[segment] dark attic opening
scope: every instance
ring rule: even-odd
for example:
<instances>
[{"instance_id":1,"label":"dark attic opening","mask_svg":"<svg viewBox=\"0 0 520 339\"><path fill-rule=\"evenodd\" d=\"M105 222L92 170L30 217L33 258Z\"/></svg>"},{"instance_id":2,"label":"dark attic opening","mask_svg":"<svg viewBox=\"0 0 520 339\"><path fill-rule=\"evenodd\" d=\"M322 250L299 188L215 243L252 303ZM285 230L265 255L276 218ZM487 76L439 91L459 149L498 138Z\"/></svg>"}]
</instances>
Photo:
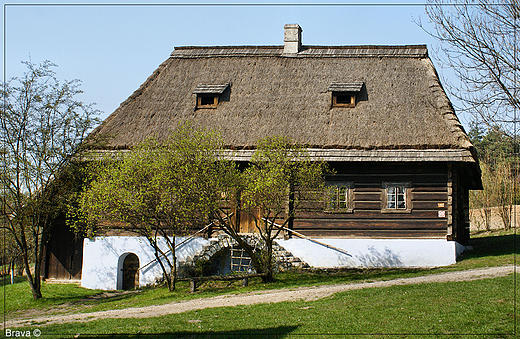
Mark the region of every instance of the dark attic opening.
<instances>
[{"instance_id":1,"label":"dark attic opening","mask_svg":"<svg viewBox=\"0 0 520 339\"><path fill-rule=\"evenodd\" d=\"M335 83L337 82L331 84L328 89L332 94L332 100L331 107L348 107L353 108L360 99L360 94L365 83L361 81L353 81L355 82Z\"/></svg>"},{"instance_id":2,"label":"dark attic opening","mask_svg":"<svg viewBox=\"0 0 520 339\"><path fill-rule=\"evenodd\" d=\"M225 84L201 84L197 86L193 92L197 96L196 105L196 109L211 108L217 108L220 101L222 101L224 92L229 88L229 83Z\"/></svg>"}]
</instances>

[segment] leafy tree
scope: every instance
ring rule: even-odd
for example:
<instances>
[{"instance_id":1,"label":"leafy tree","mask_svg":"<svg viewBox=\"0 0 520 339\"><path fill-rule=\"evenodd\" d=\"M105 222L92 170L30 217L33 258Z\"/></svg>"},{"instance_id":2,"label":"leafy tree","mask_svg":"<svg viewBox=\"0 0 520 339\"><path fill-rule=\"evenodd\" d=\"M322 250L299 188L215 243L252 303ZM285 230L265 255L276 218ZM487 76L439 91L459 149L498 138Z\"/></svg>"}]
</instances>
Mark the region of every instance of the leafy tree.
<instances>
[{"instance_id":1,"label":"leafy tree","mask_svg":"<svg viewBox=\"0 0 520 339\"><path fill-rule=\"evenodd\" d=\"M470 191L470 208L475 210L475 212L479 218L476 220L479 224L483 223L487 231L491 230L491 224L492 208L496 208L497 212L501 219L504 229L509 230L511 226L514 194L514 186L513 182L511 164L505 161L498 161L492 165L486 162L481 162L480 165L482 174L483 190L479 191Z\"/></svg>"},{"instance_id":2,"label":"leafy tree","mask_svg":"<svg viewBox=\"0 0 520 339\"><path fill-rule=\"evenodd\" d=\"M78 214L86 221L87 229L92 235L104 221L106 227L127 229L145 237L154 249L156 258L162 269L170 291L175 290L176 268L175 240L177 235L195 226L200 226L208 222L208 215L216 209L220 199L220 192L216 181L223 169L230 164L218 160L217 151L222 143L215 133L207 133L185 125L177 128L165 142L159 142L153 138L147 140L133 149L116 161L110 158L94 162L91 166L92 180L88 188L81 194ZM161 248L160 241L165 241L167 249Z\"/></svg>"},{"instance_id":3,"label":"leafy tree","mask_svg":"<svg viewBox=\"0 0 520 339\"><path fill-rule=\"evenodd\" d=\"M2 201L2 219L0 227L9 231L21 253L23 264L35 300L41 298L41 268L45 245L48 241L54 218L59 214L63 207L64 192L60 176L70 164L72 159L87 145L85 139L91 129L98 121L95 116L98 111L78 100L76 96L81 93L79 80L59 82L53 69L56 65L46 61L39 65L29 62L22 62L27 66L27 70L21 78L13 78L1 86L3 101L1 112L1 149L3 164L1 183L4 193L1 197Z\"/></svg>"},{"instance_id":4,"label":"leafy tree","mask_svg":"<svg viewBox=\"0 0 520 339\"><path fill-rule=\"evenodd\" d=\"M252 258L252 264L258 273L266 273L265 281L272 281L274 269L273 256L273 241L280 235L284 228L290 225L301 202L310 197L315 198L315 192L323 189L323 177L326 166L323 162L312 161L304 148L283 137L273 137L260 140L248 167L241 174L238 196L236 196L234 210L240 213L247 213L253 220L257 232L263 241L260 249L254 249L250 245L240 243L240 238L236 231L240 225L233 225L225 227L226 231L237 240ZM226 220L237 220L229 216ZM223 220L221 224L227 225Z\"/></svg>"},{"instance_id":5,"label":"leafy tree","mask_svg":"<svg viewBox=\"0 0 520 339\"><path fill-rule=\"evenodd\" d=\"M495 125L487 129L482 129L474 122L470 125L470 130L468 133L469 138L476 149L480 160L493 165L494 164L501 161L515 159L510 155L514 154L514 141L511 137L507 135L499 125Z\"/></svg>"},{"instance_id":6,"label":"leafy tree","mask_svg":"<svg viewBox=\"0 0 520 339\"><path fill-rule=\"evenodd\" d=\"M470 209L472 209L474 214L478 212L478 217L483 221L477 221L478 225L484 224L485 229L488 231L491 229L491 220L492 208L494 203L493 180L492 170L490 166L485 162L481 162L480 166L482 175L483 190L478 191L474 190L470 191L470 197L469 195L470 205Z\"/></svg>"},{"instance_id":7,"label":"leafy tree","mask_svg":"<svg viewBox=\"0 0 520 339\"><path fill-rule=\"evenodd\" d=\"M273 279L273 241L292 220L301 200L323 186L323 172L325 167L321 162L312 162L303 148L283 138L271 138L260 141L248 167L239 171L233 162L223 159L226 153L217 134L194 129L188 125L183 125L174 131L171 137L164 144L151 138L115 161L111 158L93 163L91 172L94 176L90 185L81 195L78 214L83 217L89 231L96 231L99 225L104 223L106 227L121 227L146 237L155 251L156 258L161 265L171 291L175 286L176 263L175 250L175 235L196 226L208 225L212 222L236 240L251 258L253 266L258 273L267 273L266 282ZM261 248L256 248L245 240L240 232L240 218L247 214L251 217L262 240ZM168 250L160 249L158 239L163 239L167 242Z\"/></svg>"},{"instance_id":8,"label":"leafy tree","mask_svg":"<svg viewBox=\"0 0 520 339\"><path fill-rule=\"evenodd\" d=\"M3 239L0 243L0 250L2 254L2 260L0 264L3 265L2 275L7 275L9 274L14 275L21 274L23 266L21 259L21 254L20 250L16 244L11 233L4 229L0 229L0 239Z\"/></svg>"}]
</instances>

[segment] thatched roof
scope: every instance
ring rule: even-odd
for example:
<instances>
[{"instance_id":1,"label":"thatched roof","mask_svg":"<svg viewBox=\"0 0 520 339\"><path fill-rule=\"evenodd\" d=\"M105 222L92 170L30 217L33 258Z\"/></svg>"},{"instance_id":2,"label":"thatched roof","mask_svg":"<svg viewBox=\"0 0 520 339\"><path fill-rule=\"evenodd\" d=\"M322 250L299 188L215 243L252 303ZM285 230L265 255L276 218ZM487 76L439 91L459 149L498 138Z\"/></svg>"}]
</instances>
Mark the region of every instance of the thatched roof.
<instances>
[{"instance_id":1,"label":"thatched roof","mask_svg":"<svg viewBox=\"0 0 520 339\"><path fill-rule=\"evenodd\" d=\"M467 158L473 148L444 91L424 45L414 46L304 46L298 54L284 55L282 46L181 47L174 50L169 58L112 114L93 133L113 136L108 146L113 149L126 149L152 135L162 139L168 136L172 128L184 121L191 121L194 125L220 131L229 149L245 150L254 148L258 139L276 135L284 135L315 149L370 150L460 150ZM331 107L331 96L335 86L361 92L354 108ZM196 93L216 93L223 93L216 109L196 109Z\"/></svg>"}]
</instances>

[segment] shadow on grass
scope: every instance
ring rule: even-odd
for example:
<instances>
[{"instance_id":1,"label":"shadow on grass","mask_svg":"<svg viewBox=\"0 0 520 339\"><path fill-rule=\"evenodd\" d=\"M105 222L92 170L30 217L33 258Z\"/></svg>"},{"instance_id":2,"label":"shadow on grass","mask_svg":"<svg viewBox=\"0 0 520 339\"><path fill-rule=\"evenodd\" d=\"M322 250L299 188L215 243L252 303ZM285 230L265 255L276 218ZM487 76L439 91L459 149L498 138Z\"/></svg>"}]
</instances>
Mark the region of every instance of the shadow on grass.
<instances>
[{"instance_id":1,"label":"shadow on grass","mask_svg":"<svg viewBox=\"0 0 520 339\"><path fill-rule=\"evenodd\" d=\"M11 281L10 276L5 276L0 278L0 286L6 285L10 285L11 283ZM13 279L14 284L25 282L27 281L27 278L24 276L17 276Z\"/></svg>"},{"instance_id":2,"label":"shadow on grass","mask_svg":"<svg viewBox=\"0 0 520 339\"><path fill-rule=\"evenodd\" d=\"M494 235L474 237L470 239L469 245L473 246L473 250L465 253L462 255L461 259L480 258L482 257L511 255L518 252L518 245L517 243L518 239L515 240L516 234L506 234L504 235Z\"/></svg>"},{"instance_id":3,"label":"shadow on grass","mask_svg":"<svg viewBox=\"0 0 520 339\"><path fill-rule=\"evenodd\" d=\"M209 338L207 339L216 338L220 339L231 338L235 339L238 338L285 338L298 328L298 326L280 326L278 327L259 329L249 329L217 332L213 331L195 332L186 331L165 333L149 334L127 334L111 335L79 335L80 338L116 339L123 338L151 338L155 339L170 338L184 338L188 339L195 338L197 339L202 338Z\"/></svg>"}]
</instances>

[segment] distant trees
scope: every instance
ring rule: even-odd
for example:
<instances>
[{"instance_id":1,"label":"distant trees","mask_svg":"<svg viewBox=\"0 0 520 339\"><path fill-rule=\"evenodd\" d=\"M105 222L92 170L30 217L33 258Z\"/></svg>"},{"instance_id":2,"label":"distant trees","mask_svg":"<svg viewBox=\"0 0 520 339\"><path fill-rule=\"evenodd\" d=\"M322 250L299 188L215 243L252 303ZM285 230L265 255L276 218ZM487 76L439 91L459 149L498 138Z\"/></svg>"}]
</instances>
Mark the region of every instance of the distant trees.
<instances>
[{"instance_id":1,"label":"distant trees","mask_svg":"<svg viewBox=\"0 0 520 339\"><path fill-rule=\"evenodd\" d=\"M503 161L493 166L485 162L481 162L482 179L484 189L480 191L470 191L470 208L474 209L474 216L477 223L484 226L485 230L491 230L491 225L492 209L495 208L502 222L504 229L509 230L511 226L512 218L513 203L515 199L512 170L511 164Z\"/></svg>"},{"instance_id":2,"label":"distant trees","mask_svg":"<svg viewBox=\"0 0 520 339\"><path fill-rule=\"evenodd\" d=\"M24 62L28 69L22 77L9 80L1 85L2 99L0 137L1 142L2 168L0 184L3 191L0 197L2 206L0 228L9 232L20 253L34 299L41 299L41 268L45 245L48 241L54 218L64 209L67 199L69 181L67 171L72 165L72 159L87 146L85 140L90 130L98 121L96 117L98 111L75 98L81 93L79 80L59 82L53 69L56 65L46 61L39 65L29 62Z\"/></svg>"},{"instance_id":3,"label":"distant trees","mask_svg":"<svg viewBox=\"0 0 520 339\"><path fill-rule=\"evenodd\" d=\"M514 191L518 183L518 159L512 155L514 145L512 139L504 133L500 126L495 126L485 131L479 128L478 125L473 124L471 129L468 134L472 142L475 146L479 156L482 179L484 189L481 191L470 191L470 207L475 210L476 215L475 219L479 225L484 225L485 230L490 230L491 224L492 208L496 209L504 227L507 231L511 227L512 223L512 217L513 205L517 199L517 193Z\"/></svg>"},{"instance_id":4,"label":"distant trees","mask_svg":"<svg viewBox=\"0 0 520 339\"><path fill-rule=\"evenodd\" d=\"M520 47L518 43L518 33L520 29L520 5L519 1L489 0L458 0L454 1L430 0L426 7L426 12L436 31L429 33L441 42L441 62L447 67L453 70L458 78L459 84L448 84L448 88L452 96L458 99L463 105L462 109L472 113L479 123L483 123L489 128L499 125L507 136L514 138L514 124L519 121L516 113L520 108L520 101L518 93L518 78L520 63Z\"/></svg>"}]
</instances>

